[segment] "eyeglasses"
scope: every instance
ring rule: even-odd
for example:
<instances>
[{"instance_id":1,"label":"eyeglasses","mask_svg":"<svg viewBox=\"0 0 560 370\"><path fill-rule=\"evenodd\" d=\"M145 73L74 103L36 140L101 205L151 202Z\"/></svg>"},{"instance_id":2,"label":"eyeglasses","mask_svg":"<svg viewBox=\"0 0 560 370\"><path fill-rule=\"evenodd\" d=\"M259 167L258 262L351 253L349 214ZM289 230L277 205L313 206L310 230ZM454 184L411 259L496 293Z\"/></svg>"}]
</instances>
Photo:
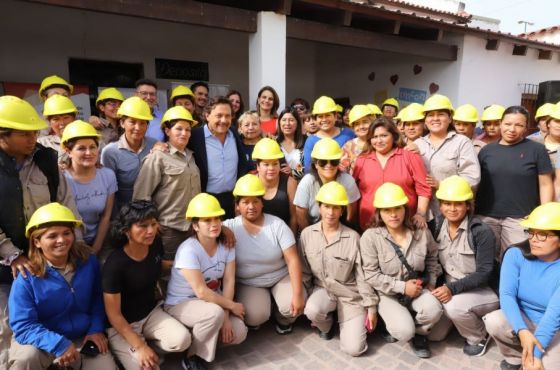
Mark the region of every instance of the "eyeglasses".
<instances>
[{"instance_id":1,"label":"eyeglasses","mask_svg":"<svg viewBox=\"0 0 560 370\"><path fill-rule=\"evenodd\" d=\"M306 107L302 104L295 104L297 105L293 105L292 108L297 110L300 111L305 111L306 109Z\"/></svg>"},{"instance_id":2,"label":"eyeglasses","mask_svg":"<svg viewBox=\"0 0 560 370\"><path fill-rule=\"evenodd\" d=\"M329 160L320 159L316 162L319 167L324 167L328 164L329 164L334 167L338 167L340 160L339 159Z\"/></svg>"},{"instance_id":3,"label":"eyeglasses","mask_svg":"<svg viewBox=\"0 0 560 370\"><path fill-rule=\"evenodd\" d=\"M138 94L143 97L148 97L146 96L154 97L156 96L156 92L139 91L137 91Z\"/></svg>"},{"instance_id":4,"label":"eyeglasses","mask_svg":"<svg viewBox=\"0 0 560 370\"><path fill-rule=\"evenodd\" d=\"M527 233L530 241L534 237L536 236L537 241L543 242L547 240L548 237L552 237L557 235L555 234L550 234L542 232L537 232L529 230Z\"/></svg>"}]
</instances>

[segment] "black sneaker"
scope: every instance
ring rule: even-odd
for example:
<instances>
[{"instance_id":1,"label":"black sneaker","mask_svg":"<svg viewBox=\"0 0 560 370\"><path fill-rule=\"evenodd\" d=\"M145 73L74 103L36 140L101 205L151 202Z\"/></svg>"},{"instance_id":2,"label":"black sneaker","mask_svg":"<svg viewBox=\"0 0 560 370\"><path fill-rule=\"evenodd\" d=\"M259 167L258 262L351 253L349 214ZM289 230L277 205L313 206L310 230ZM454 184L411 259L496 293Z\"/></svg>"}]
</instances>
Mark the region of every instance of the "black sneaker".
<instances>
[{"instance_id":1,"label":"black sneaker","mask_svg":"<svg viewBox=\"0 0 560 370\"><path fill-rule=\"evenodd\" d=\"M384 328L383 329L381 333L382 337L385 341L385 342L390 343L394 343L398 341L398 340L391 335L387 330L388 329Z\"/></svg>"},{"instance_id":2,"label":"black sneaker","mask_svg":"<svg viewBox=\"0 0 560 370\"><path fill-rule=\"evenodd\" d=\"M284 335L292 333L293 329L293 327L291 324L287 325L283 325L278 323L276 323L275 329L278 334L280 335Z\"/></svg>"},{"instance_id":3,"label":"black sneaker","mask_svg":"<svg viewBox=\"0 0 560 370\"><path fill-rule=\"evenodd\" d=\"M465 355L479 357L484 355L487 349L487 347L491 339L491 338L488 334L487 337L482 341L477 344L473 344L473 345L466 343L465 344L463 348L463 351Z\"/></svg>"},{"instance_id":4,"label":"black sneaker","mask_svg":"<svg viewBox=\"0 0 560 370\"><path fill-rule=\"evenodd\" d=\"M327 341L330 340L334 337L335 332L335 328L336 326L334 322L328 332L324 333L326 332L319 331L319 334L320 338Z\"/></svg>"},{"instance_id":5,"label":"black sneaker","mask_svg":"<svg viewBox=\"0 0 560 370\"><path fill-rule=\"evenodd\" d=\"M204 361L196 356L193 356L188 358L184 356L181 363L183 370L207 370L207 368Z\"/></svg>"},{"instance_id":6,"label":"black sneaker","mask_svg":"<svg viewBox=\"0 0 560 370\"><path fill-rule=\"evenodd\" d=\"M431 352L429 348L429 345L428 340L426 336L420 335L416 334L412 340L413 353L414 352L419 358L427 358L431 357Z\"/></svg>"},{"instance_id":7,"label":"black sneaker","mask_svg":"<svg viewBox=\"0 0 560 370\"><path fill-rule=\"evenodd\" d=\"M500 364L500 369L503 370L517 370L521 369L521 365L516 365L508 363L506 360L502 360Z\"/></svg>"},{"instance_id":8,"label":"black sneaker","mask_svg":"<svg viewBox=\"0 0 560 370\"><path fill-rule=\"evenodd\" d=\"M258 331L260 329L261 325L259 325L251 326L247 325L248 330L254 331Z\"/></svg>"}]
</instances>

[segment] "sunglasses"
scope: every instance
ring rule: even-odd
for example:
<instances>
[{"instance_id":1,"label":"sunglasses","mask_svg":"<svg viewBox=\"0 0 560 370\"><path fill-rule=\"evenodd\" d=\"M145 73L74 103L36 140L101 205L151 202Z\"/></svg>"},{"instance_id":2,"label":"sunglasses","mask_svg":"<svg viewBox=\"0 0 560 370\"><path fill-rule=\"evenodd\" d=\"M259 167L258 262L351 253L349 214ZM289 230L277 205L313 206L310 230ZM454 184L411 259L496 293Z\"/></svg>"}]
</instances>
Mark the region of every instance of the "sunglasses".
<instances>
[{"instance_id":1,"label":"sunglasses","mask_svg":"<svg viewBox=\"0 0 560 370\"><path fill-rule=\"evenodd\" d=\"M319 167L324 167L328 164L332 164L330 165L337 168L340 162L340 160L339 159L329 160L320 159L316 162Z\"/></svg>"}]
</instances>

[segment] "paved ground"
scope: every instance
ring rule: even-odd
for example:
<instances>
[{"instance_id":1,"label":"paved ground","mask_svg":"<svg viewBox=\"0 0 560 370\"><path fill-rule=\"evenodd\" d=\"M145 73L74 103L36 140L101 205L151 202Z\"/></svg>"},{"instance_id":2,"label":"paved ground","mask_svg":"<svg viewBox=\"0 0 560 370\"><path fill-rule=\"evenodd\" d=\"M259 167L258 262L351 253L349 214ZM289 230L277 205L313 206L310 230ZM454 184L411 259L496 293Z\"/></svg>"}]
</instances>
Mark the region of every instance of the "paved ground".
<instances>
[{"instance_id":1,"label":"paved ground","mask_svg":"<svg viewBox=\"0 0 560 370\"><path fill-rule=\"evenodd\" d=\"M330 341L321 340L315 331L310 328L307 321L299 319L292 334L284 336L277 335L270 324L255 332L250 331L247 340L239 346L219 348L215 362L211 365L211 369L272 369L290 370L303 369L333 369L337 370L366 369L370 370L385 369L405 370L409 369L428 370L457 370L478 369L499 370L499 363L502 359L495 344L491 343L488 352L482 357L468 357L462 353L463 339L454 331L444 343L431 343L432 357L426 360L419 359L413 353L409 344L394 343L389 345L375 332L368 337L369 350L360 357L353 358L340 352L338 336ZM178 357L168 355L161 370L181 370Z\"/></svg>"}]
</instances>

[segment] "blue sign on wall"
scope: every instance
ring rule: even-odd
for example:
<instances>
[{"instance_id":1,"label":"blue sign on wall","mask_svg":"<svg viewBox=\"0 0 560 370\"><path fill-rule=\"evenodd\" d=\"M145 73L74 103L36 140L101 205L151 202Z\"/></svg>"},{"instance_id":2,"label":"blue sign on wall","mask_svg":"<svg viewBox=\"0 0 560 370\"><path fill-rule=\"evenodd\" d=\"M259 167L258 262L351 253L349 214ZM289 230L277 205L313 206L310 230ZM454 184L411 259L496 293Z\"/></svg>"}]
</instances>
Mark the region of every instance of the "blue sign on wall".
<instances>
[{"instance_id":1,"label":"blue sign on wall","mask_svg":"<svg viewBox=\"0 0 560 370\"><path fill-rule=\"evenodd\" d=\"M402 101L413 102L423 104L426 99L427 92L423 90L412 89L406 88L400 88L399 91L399 100Z\"/></svg>"}]
</instances>

